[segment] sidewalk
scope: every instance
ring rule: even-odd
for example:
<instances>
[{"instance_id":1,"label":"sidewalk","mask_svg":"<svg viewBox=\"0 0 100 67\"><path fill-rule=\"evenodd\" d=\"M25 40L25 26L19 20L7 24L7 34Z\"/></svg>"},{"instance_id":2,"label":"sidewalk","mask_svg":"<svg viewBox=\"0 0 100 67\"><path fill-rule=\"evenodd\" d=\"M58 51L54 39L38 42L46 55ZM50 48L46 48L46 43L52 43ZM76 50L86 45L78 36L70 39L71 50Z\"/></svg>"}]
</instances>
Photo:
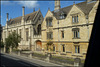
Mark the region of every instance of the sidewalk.
<instances>
[{"instance_id":1,"label":"sidewalk","mask_svg":"<svg viewBox=\"0 0 100 67\"><path fill-rule=\"evenodd\" d=\"M33 58L31 58L23 56L19 56L15 54L13 54L1 53L9 56L10 56L14 58L18 58L19 59L24 60L30 63L33 63L40 66L51 66L49 67L53 66L54 67L56 66L59 67L57 66L62 67L64 66L60 65L48 62L40 60Z\"/></svg>"}]
</instances>

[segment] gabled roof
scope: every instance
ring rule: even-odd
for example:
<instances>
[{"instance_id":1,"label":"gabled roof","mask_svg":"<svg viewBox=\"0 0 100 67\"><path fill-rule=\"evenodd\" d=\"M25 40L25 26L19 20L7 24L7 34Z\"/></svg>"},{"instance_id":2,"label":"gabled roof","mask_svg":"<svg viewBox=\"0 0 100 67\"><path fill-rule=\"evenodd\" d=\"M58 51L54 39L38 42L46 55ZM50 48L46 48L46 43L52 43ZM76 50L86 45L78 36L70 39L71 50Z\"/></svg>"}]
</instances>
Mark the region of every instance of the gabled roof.
<instances>
[{"instance_id":1,"label":"gabled roof","mask_svg":"<svg viewBox=\"0 0 100 67\"><path fill-rule=\"evenodd\" d=\"M89 13L93 7L96 3L96 1L94 2L89 3L85 2L82 2L75 5L80 8L83 12L85 14L89 14ZM62 12L64 12L66 15L67 16L69 12L73 6L74 5L72 5L62 8L60 8L59 11L55 12L56 11L52 11L53 14L56 18L57 19L59 20L61 18L59 17Z\"/></svg>"},{"instance_id":2,"label":"gabled roof","mask_svg":"<svg viewBox=\"0 0 100 67\"><path fill-rule=\"evenodd\" d=\"M85 14L89 14L89 13L92 9L93 7L96 3L96 1L94 1L90 3L84 2L76 4Z\"/></svg>"},{"instance_id":3,"label":"gabled roof","mask_svg":"<svg viewBox=\"0 0 100 67\"><path fill-rule=\"evenodd\" d=\"M18 23L20 23L22 19L22 16L19 17L11 19L7 22L8 25ZM24 21L32 20L33 20L33 19L38 12L39 11L35 11L35 12L28 14L26 14L24 19L26 20Z\"/></svg>"}]
</instances>

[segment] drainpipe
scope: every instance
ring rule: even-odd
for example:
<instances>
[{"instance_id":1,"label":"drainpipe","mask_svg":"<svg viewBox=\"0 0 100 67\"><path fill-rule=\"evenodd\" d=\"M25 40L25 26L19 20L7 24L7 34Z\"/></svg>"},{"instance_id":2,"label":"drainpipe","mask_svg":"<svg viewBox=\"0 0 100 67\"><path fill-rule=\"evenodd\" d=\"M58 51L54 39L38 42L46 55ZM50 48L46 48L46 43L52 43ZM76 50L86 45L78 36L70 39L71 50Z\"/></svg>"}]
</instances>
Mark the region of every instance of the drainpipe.
<instances>
[{"instance_id":1,"label":"drainpipe","mask_svg":"<svg viewBox=\"0 0 100 67\"><path fill-rule=\"evenodd\" d=\"M87 24L87 28L88 32L87 30L88 36L88 42L89 40L89 19L87 14L86 16Z\"/></svg>"},{"instance_id":2,"label":"drainpipe","mask_svg":"<svg viewBox=\"0 0 100 67\"><path fill-rule=\"evenodd\" d=\"M60 42L59 34L59 19L57 23L58 23L58 44L60 47L60 45L59 41ZM61 50L59 47L59 52Z\"/></svg>"}]
</instances>

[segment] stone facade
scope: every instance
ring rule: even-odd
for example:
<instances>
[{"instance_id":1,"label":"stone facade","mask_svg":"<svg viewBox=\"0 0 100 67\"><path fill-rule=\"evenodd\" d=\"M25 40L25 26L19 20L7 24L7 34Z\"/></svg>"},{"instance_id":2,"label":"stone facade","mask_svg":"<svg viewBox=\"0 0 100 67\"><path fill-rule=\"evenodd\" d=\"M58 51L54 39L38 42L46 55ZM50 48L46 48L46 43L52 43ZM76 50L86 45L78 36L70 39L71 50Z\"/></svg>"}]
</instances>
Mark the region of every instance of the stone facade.
<instances>
[{"instance_id":1,"label":"stone facade","mask_svg":"<svg viewBox=\"0 0 100 67\"><path fill-rule=\"evenodd\" d=\"M2 27L0 23L0 40L1 42L2 31Z\"/></svg>"},{"instance_id":2,"label":"stone facade","mask_svg":"<svg viewBox=\"0 0 100 67\"><path fill-rule=\"evenodd\" d=\"M99 1L94 1L96 2L92 2L90 3L84 2L76 4L74 4L70 6L64 8L60 8L56 10L52 11L50 11L50 8L48 11L45 17L44 18L42 25L42 48L46 51L47 51L46 46L46 45L48 41L52 41L53 43L54 48L53 48L55 53L56 53L55 55L70 57L76 58L74 57L79 57L83 59L85 58L87 50L90 37L92 30L93 25L96 13L96 10L98 6ZM48 23L52 24L51 26L47 26L48 22L47 24L48 21L47 20L48 18L52 18L51 22ZM50 34L49 36L51 37L53 37L48 39L48 37L47 33L50 32L52 32L51 36ZM73 31L75 30L79 30L77 32ZM78 21L75 23L73 22ZM76 18L76 19L73 18L77 17Z\"/></svg>"},{"instance_id":3,"label":"stone facade","mask_svg":"<svg viewBox=\"0 0 100 67\"><path fill-rule=\"evenodd\" d=\"M41 24L43 20L43 17L41 12L40 9L37 11L34 10L34 12L29 14L25 15L25 10L24 12L25 7L23 7L22 9L22 13L23 12L21 17L19 17L12 19L9 20L9 16L8 15L10 14L7 13L7 22L5 26L3 26L3 30L2 35L3 33L2 38L5 43L5 38L7 38L9 34L10 33L14 31L15 32L19 34L20 36L21 34L21 42L19 44L18 50L19 49L23 50L21 49L25 50L26 49L31 49L33 51L37 49L35 49L37 45L36 43L37 41L41 42Z\"/></svg>"}]
</instances>

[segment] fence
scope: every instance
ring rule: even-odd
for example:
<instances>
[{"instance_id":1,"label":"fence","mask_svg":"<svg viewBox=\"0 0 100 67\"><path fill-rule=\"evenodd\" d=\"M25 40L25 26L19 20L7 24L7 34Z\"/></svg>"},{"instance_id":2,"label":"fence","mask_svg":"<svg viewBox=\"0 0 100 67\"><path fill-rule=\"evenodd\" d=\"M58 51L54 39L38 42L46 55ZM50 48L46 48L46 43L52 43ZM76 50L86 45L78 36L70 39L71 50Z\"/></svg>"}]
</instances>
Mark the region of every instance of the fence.
<instances>
[{"instance_id":1,"label":"fence","mask_svg":"<svg viewBox=\"0 0 100 67\"><path fill-rule=\"evenodd\" d=\"M45 54L40 54L35 52L27 51L12 51L12 53L20 56L26 56L24 57L34 58L48 62L50 62L63 65L66 66L70 66L79 67L83 67L84 63L81 62L81 59L77 58L74 59L70 58L63 57L57 56L53 56L49 53Z\"/></svg>"}]
</instances>

